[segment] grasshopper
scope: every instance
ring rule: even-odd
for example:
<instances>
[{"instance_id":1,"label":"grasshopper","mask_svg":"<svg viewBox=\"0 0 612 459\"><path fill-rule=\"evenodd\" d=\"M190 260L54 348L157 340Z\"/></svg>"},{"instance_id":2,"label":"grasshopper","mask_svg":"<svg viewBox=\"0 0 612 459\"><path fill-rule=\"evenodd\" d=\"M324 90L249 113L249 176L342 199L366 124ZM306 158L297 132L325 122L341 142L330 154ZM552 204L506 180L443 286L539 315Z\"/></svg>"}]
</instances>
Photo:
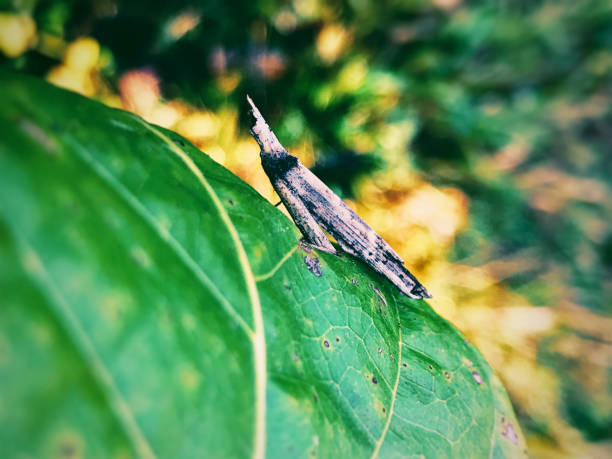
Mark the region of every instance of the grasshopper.
<instances>
[{"instance_id":1,"label":"grasshopper","mask_svg":"<svg viewBox=\"0 0 612 459\"><path fill-rule=\"evenodd\" d=\"M420 299L431 297L427 290L404 266L403 260L383 239L330 189L295 157L282 146L249 96L247 98L255 122L250 131L260 147L260 155L263 168L284 205L307 242L315 248L336 255L336 249L326 235L324 230L334 238L342 250L362 260L390 281L404 294L412 298Z\"/></svg>"}]
</instances>

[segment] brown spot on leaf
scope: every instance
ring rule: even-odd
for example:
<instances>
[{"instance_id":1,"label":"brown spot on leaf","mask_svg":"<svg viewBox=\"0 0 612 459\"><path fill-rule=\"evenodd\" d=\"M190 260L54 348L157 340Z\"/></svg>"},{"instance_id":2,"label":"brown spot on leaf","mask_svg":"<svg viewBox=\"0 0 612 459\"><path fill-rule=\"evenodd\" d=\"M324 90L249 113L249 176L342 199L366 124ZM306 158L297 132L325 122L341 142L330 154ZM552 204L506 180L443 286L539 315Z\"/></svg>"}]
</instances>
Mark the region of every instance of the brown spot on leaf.
<instances>
[{"instance_id":1,"label":"brown spot on leaf","mask_svg":"<svg viewBox=\"0 0 612 459\"><path fill-rule=\"evenodd\" d=\"M329 348L330 346L330 345L329 341L325 340L324 341L323 343L324 347Z\"/></svg>"},{"instance_id":2,"label":"brown spot on leaf","mask_svg":"<svg viewBox=\"0 0 612 459\"><path fill-rule=\"evenodd\" d=\"M378 382L377 378L374 376L373 376L371 380L372 380L372 383L377 384Z\"/></svg>"},{"instance_id":3,"label":"brown spot on leaf","mask_svg":"<svg viewBox=\"0 0 612 459\"><path fill-rule=\"evenodd\" d=\"M308 270L313 274L318 277L322 277L321 266L319 261L317 258L306 255L304 258L304 262Z\"/></svg>"},{"instance_id":4,"label":"brown spot on leaf","mask_svg":"<svg viewBox=\"0 0 612 459\"><path fill-rule=\"evenodd\" d=\"M185 145L185 143L180 139L172 139L174 143L182 147L186 146Z\"/></svg>"},{"instance_id":5,"label":"brown spot on leaf","mask_svg":"<svg viewBox=\"0 0 612 459\"><path fill-rule=\"evenodd\" d=\"M232 206L234 205L234 201L230 199L229 201L228 199L228 203Z\"/></svg>"},{"instance_id":6,"label":"brown spot on leaf","mask_svg":"<svg viewBox=\"0 0 612 459\"><path fill-rule=\"evenodd\" d=\"M338 337L336 337L336 342L340 343L338 342L340 342L340 338Z\"/></svg>"},{"instance_id":7,"label":"brown spot on leaf","mask_svg":"<svg viewBox=\"0 0 612 459\"><path fill-rule=\"evenodd\" d=\"M56 456L59 457L69 459L74 459L83 457L83 451L84 447L83 440L79 435L74 432L65 432L57 439L56 448Z\"/></svg>"},{"instance_id":8,"label":"brown spot on leaf","mask_svg":"<svg viewBox=\"0 0 612 459\"><path fill-rule=\"evenodd\" d=\"M514 428L512 423L505 423L502 417L502 436L506 438L508 440L515 445L517 445L519 441L518 435L515 429Z\"/></svg>"},{"instance_id":9,"label":"brown spot on leaf","mask_svg":"<svg viewBox=\"0 0 612 459\"><path fill-rule=\"evenodd\" d=\"M483 382L483 380L481 376L478 372L474 371L473 370L472 375L474 379L477 383L479 385L481 385Z\"/></svg>"},{"instance_id":10,"label":"brown spot on leaf","mask_svg":"<svg viewBox=\"0 0 612 459\"><path fill-rule=\"evenodd\" d=\"M59 453L61 457L70 458L71 458L75 457L76 453L76 449L75 445L66 443L61 445L60 446Z\"/></svg>"},{"instance_id":11,"label":"brown spot on leaf","mask_svg":"<svg viewBox=\"0 0 612 459\"><path fill-rule=\"evenodd\" d=\"M359 284L358 280L354 279L351 280L351 281L353 285L354 285L358 286Z\"/></svg>"},{"instance_id":12,"label":"brown spot on leaf","mask_svg":"<svg viewBox=\"0 0 612 459\"><path fill-rule=\"evenodd\" d=\"M310 253L312 252L312 248L307 242L302 239L299 243L299 248L303 250L308 253Z\"/></svg>"}]
</instances>

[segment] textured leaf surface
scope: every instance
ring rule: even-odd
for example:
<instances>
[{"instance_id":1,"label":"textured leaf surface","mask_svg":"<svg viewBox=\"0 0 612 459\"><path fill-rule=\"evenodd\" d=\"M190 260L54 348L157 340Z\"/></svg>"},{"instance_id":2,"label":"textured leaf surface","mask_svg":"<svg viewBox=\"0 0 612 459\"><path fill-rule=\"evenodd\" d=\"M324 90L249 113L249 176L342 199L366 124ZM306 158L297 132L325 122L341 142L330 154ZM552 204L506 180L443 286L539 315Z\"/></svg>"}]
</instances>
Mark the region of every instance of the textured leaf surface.
<instances>
[{"instance_id":1,"label":"textured leaf surface","mask_svg":"<svg viewBox=\"0 0 612 459\"><path fill-rule=\"evenodd\" d=\"M244 183L175 134L150 125L125 112L113 110L31 78L4 74L0 78L0 292L0 450L3 456L170 457L274 457L341 456L511 457L524 455L524 442L504 389L477 350L423 301L408 300L384 279L350 257L307 252L298 245L299 234L290 221Z\"/></svg>"}]
</instances>

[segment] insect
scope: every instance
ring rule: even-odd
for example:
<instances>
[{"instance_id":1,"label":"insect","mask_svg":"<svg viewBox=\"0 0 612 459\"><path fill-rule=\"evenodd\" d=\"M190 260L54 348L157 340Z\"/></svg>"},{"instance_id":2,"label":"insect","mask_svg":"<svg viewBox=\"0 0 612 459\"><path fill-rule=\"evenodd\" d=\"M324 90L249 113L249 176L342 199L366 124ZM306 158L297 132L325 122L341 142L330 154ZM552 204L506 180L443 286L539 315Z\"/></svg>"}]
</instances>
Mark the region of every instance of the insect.
<instances>
[{"instance_id":1,"label":"insect","mask_svg":"<svg viewBox=\"0 0 612 459\"><path fill-rule=\"evenodd\" d=\"M308 243L319 250L336 254L336 249L323 230L335 238L342 250L362 260L379 273L386 277L404 294L412 298L422 299L432 297L421 283L406 269L400 256L365 222L332 191L294 156L289 153L280 143L249 96L247 96L255 122L251 129L251 133L260 146L260 154L262 165L274 188L295 223Z\"/></svg>"}]
</instances>

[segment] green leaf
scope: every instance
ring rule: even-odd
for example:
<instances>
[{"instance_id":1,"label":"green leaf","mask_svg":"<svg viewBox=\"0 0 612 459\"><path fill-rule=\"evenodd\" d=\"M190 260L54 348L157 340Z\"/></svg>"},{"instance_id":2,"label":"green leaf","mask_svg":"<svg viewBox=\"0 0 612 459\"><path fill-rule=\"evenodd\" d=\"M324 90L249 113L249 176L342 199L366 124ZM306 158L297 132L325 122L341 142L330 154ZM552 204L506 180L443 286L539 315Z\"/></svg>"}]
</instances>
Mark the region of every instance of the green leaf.
<instances>
[{"instance_id":1,"label":"green leaf","mask_svg":"<svg viewBox=\"0 0 612 459\"><path fill-rule=\"evenodd\" d=\"M126 112L114 110L29 77L4 74L0 75L0 292L0 447L3 457L244 457L265 455L269 457L344 456L508 457L524 455L525 444L504 389L478 351L423 301L409 300L369 268L350 257L307 252L298 244L300 235L289 220L242 181L175 134L149 124Z\"/></svg>"}]
</instances>

